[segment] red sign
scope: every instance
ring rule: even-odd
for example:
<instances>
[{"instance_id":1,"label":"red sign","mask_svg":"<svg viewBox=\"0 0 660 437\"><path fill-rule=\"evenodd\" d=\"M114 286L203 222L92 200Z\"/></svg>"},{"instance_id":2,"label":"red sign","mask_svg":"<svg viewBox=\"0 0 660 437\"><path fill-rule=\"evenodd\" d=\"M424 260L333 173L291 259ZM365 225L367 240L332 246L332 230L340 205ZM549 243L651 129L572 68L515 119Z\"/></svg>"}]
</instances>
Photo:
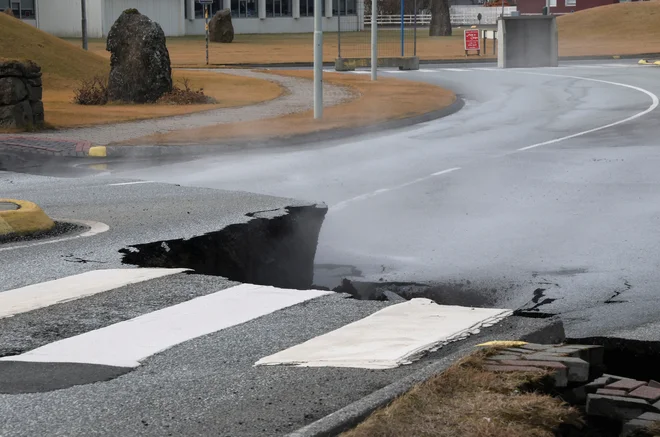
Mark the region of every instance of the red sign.
<instances>
[{"instance_id":1,"label":"red sign","mask_svg":"<svg viewBox=\"0 0 660 437\"><path fill-rule=\"evenodd\" d=\"M478 29L466 29L464 32L464 37L465 51L481 51L480 42L480 38L479 33L480 33Z\"/></svg>"}]
</instances>

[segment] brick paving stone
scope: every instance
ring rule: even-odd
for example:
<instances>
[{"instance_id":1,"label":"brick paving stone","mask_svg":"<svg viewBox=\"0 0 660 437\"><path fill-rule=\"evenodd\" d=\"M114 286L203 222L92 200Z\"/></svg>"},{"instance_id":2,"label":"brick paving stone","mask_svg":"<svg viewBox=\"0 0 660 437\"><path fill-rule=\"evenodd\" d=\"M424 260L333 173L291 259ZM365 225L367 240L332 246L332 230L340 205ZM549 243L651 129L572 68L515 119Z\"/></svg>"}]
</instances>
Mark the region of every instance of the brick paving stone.
<instances>
[{"instance_id":1,"label":"brick paving stone","mask_svg":"<svg viewBox=\"0 0 660 437\"><path fill-rule=\"evenodd\" d=\"M502 350L503 353L507 353L526 354L531 354L535 352L531 350L529 350L519 348L507 348Z\"/></svg>"},{"instance_id":2,"label":"brick paving stone","mask_svg":"<svg viewBox=\"0 0 660 437\"><path fill-rule=\"evenodd\" d=\"M531 343L519 347L522 349L534 351L544 351L548 349L553 347L555 345L546 345Z\"/></svg>"},{"instance_id":3,"label":"brick paving stone","mask_svg":"<svg viewBox=\"0 0 660 437\"><path fill-rule=\"evenodd\" d=\"M628 437L632 435L636 431L640 429L645 428L653 424L654 422L640 419L634 419L627 422L623 425L620 437Z\"/></svg>"},{"instance_id":4,"label":"brick paving stone","mask_svg":"<svg viewBox=\"0 0 660 437\"><path fill-rule=\"evenodd\" d=\"M650 402L654 402L660 399L660 388L651 387L644 385L630 392L628 396L638 397L646 400Z\"/></svg>"},{"instance_id":5,"label":"brick paving stone","mask_svg":"<svg viewBox=\"0 0 660 437\"><path fill-rule=\"evenodd\" d=\"M648 412L643 414L638 418L642 420L653 421L660 421L660 413L652 412Z\"/></svg>"},{"instance_id":6,"label":"brick paving stone","mask_svg":"<svg viewBox=\"0 0 660 437\"><path fill-rule=\"evenodd\" d=\"M605 386L605 388L610 389L620 389L630 391L642 386L646 384L645 382L631 379L623 379L618 381L611 383Z\"/></svg>"},{"instance_id":7,"label":"brick paving stone","mask_svg":"<svg viewBox=\"0 0 660 437\"><path fill-rule=\"evenodd\" d=\"M611 396L595 394L590 394L587 398L586 410L588 415L613 418L619 420L629 420L634 419L646 412L654 412L653 406L641 399L628 397L616 396Z\"/></svg>"},{"instance_id":8,"label":"brick paving stone","mask_svg":"<svg viewBox=\"0 0 660 437\"><path fill-rule=\"evenodd\" d=\"M588 362L578 358L572 357L567 357L541 353L522 356L524 360L544 361L559 362L568 367L568 381L573 382L585 382L589 380L590 367Z\"/></svg>"},{"instance_id":9,"label":"brick paving stone","mask_svg":"<svg viewBox=\"0 0 660 437\"><path fill-rule=\"evenodd\" d=\"M594 345L566 345L549 349L545 352L564 354L582 359L590 363L591 366L599 366L603 364L604 354L604 349L602 346Z\"/></svg>"},{"instance_id":10,"label":"brick paving stone","mask_svg":"<svg viewBox=\"0 0 660 437\"><path fill-rule=\"evenodd\" d=\"M603 388L596 390L596 394L614 396L627 396L628 392L624 390L606 389L601 389Z\"/></svg>"},{"instance_id":11,"label":"brick paving stone","mask_svg":"<svg viewBox=\"0 0 660 437\"><path fill-rule=\"evenodd\" d=\"M659 388L660 388L660 383L654 380L650 380L648 384L650 387Z\"/></svg>"},{"instance_id":12,"label":"brick paving stone","mask_svg":"<svg viewBox=\"0 0 660 437\"><path fill-rule=\"evenodd\" d=\"M539 372L547 370L545 369L536 367L528 366L515 366L493 365L487 365L484 367L487 371L496 372L505 372L524 371L522 372L531 371L535 371Z\"/></svg>"},{"instance_id":13,"label":"brick paving stone","mask_svg":"<svg viewBox=\"0 0 660 437\"><path fill-rule=\"evenodd\" d=\"M519 355L509 354L498 354L496 355L490 356L489 355L488 360L495 360L493 361L505 360L518 359Z\"/></svg>"},{"instance_id":14,"label":"brick paving stone","mask_svg":"<svg viewBox=\"0 0 660 437\"><path fill-rule=\"evenodd\" d=\"M516 360L504 360L500 362L502 366L525 367L532 366L546 370L550 369L553 370L552 376L556 387L566 387L568 384L568 368L561 363L556 362L542 361Z\"/></svg>"}]
</instances>

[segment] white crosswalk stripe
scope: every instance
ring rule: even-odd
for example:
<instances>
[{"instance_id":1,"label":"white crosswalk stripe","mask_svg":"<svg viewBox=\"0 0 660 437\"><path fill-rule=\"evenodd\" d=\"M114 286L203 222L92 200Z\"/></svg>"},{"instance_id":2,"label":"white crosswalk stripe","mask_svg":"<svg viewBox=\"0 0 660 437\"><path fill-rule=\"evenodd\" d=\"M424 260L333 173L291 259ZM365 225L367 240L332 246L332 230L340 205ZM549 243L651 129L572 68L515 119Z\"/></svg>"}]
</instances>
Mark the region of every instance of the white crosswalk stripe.
<instances>
[{"instance_id":1,"label":"white crosswalk stripe","mask_svg":"<svg viewBox=\"0 0 660 437\"><path fill-rule=\"evenodd\" d=\"M271 315L277 311L334 293L329 291L285 289L258 285L242 284L218 290L210 289L204 294L164 306L148 309L140 315L127 317L116 323L94 326L77 335L58 337L55 341L38 343L22 353L3 357L0 361L43 363L75 363L128 368L137 367L147 358L187 341L245 323L260 317ZM426 351L436 349L449 342L462 339L484 326L489 326L509 316L511 311L503 309L482 309L439 305L427 299L414 299L403 303L393 304L360 320L259 360L255 365L291 364L301 366L320 366L388 369L419 359ZM73 301L85 311L85 302L102 293L128 286L148 286L147 282L159 279L160 289L169 276L178 275L180 281L187 281L184 269L130 269L96 270L0 293L0 318L30 316L31 311L42 311L51 306ZM55 312L40 313L37 319L47 325L53 322L48 320ZM297 321L303 330L306 319ZM106 302L105 311L114 311Z\"/></svg>"},{"instance_id":2,"label":"white crosswalk stripe","mask_svg":"<svg viewBox=\"0 0 660 437\"><path fill-rule=\"evenodd\" d=\"M184 272L187 269L170 269L146 268L144 269L118 269L96 270L51 281L39 283L16 289L0 292L0 318L13 316L17 314L93 295L128 285L146 281L157 278Z\"/></svg>"}]
</instances>

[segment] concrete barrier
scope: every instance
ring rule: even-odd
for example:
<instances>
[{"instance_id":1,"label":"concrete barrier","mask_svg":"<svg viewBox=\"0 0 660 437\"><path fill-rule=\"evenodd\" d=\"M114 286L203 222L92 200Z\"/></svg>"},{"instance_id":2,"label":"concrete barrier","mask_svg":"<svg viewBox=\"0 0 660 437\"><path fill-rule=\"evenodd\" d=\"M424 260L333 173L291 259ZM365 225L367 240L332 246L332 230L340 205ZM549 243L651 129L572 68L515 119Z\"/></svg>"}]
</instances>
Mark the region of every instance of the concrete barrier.
<instances>
[{"instance_id":1,"label":"concrete barrier","mask_svg":"<svg viewBox=\"0 0 660 437\"><path fill-rule=\"evenodd\" d=\"M504 17L498 21L498 68L506 68L553 67L558 66L558 34L555 16L518 16L516 17Z\"/></svg>"},{"instance_id":2,"label":"concrete barrier","mask_svg":"<svg viewBox=\"0 0 660 437\"><path fill-rule=\"evenodd\" d=\"M378 67L397 67L401 70L419 70L419 57L388 57L386 58L378 58ZM371 66L371 58L337 58L335 62L335 71L353 71L357 68L366 68Z\"/></svg>"}]
</instances>

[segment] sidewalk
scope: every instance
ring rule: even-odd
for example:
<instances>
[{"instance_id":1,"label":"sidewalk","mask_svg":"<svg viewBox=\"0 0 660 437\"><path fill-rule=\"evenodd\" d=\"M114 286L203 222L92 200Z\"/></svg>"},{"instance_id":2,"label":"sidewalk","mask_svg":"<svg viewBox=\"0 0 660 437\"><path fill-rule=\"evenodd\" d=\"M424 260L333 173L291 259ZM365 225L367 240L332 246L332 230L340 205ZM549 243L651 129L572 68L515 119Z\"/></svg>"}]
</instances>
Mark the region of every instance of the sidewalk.
<instances>
[{"instance_id":1,"label":"sidewalk","mask_svg":"<svg viewBox=\"0 0 660 437\"><path fill-rule=\"evenodd\" d=\"M36 133L0 134L0 150L9 150L17 152L77 157L94 156L105 156L105 145L125 141L160 133L224 124L261 120L310 110L313 106L313 85L310 81L303 79L256 72L248 70L223 70L222 73L252 77L276 82L286 90L281 97L262 104L235 108L224 108L191 114L115 124L102 125ZM324 103L326 107L341 104L353 98L353 93L345 88L333 85L324 84Z\"/></svg>"}]
</instances>

